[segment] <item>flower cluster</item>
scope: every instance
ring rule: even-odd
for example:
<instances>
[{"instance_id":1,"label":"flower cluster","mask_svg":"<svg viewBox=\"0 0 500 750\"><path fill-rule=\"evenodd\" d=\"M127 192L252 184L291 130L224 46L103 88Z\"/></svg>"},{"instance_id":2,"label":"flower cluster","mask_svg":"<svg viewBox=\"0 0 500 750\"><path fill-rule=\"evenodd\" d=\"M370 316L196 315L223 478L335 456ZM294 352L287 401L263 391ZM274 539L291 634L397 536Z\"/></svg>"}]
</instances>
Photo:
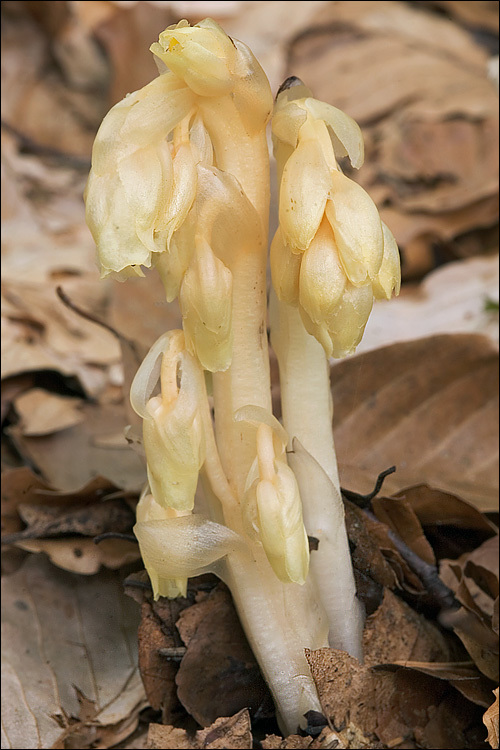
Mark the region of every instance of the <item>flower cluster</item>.
<instances>
[{"instance_id":1,"label":"flower cluster","mask_svg":"<svg viewBox=\"0 0 500 750\"><path fill-rule=\"evenodd\" d=\"M188 350L197 355L204 368L213 371L226 370L231 360L232 276L227 264L227 255L241 250L234 245L248 243L261 228L256 210L242 191L236 176L224 171L224 152L226 148L216 116L217 109L238 108L237 122L250 133L263 127L270 113L268 86L263 86L263 73L245 46L235 45L216 23L208 19L192 28L185 20L165 31L151 48L163 70L156 79L114 106L104 119L95 139L92 157L92 167L86 189L86 217L97 246L102 277L111 276L122 280L134 275L143 275L141 267L156 266L165 284L166 295L169 302L179 296ZM239 213L239 232L231 238L231 247L228 251L227 232L218 230L229 207ZM250 89L245 83L248 78L252 81Z\"/></svg>"},{"instance_id":2,"label":"flower cluster","mask_svg":"<svg viewBox=\"0 0 500 750\"><path fill-rule=\"evenodd\" d=\"M363 162L363 141L358 125L344 113L332 106L313 99L306 88L296 80L278 96L272 127L276 158L282 171L280 188L279 225L271 246L271 267L274 287L280 300L298 307L305 327L322 344L328 356L342 357L354 351L362 337L375 297L389 299L393 292L399 293L400 273L398 248L390 231L380 219L376 206L362 187L341 172L337 159L346 155L357 169Z\"/></svg>"}]
</instances>

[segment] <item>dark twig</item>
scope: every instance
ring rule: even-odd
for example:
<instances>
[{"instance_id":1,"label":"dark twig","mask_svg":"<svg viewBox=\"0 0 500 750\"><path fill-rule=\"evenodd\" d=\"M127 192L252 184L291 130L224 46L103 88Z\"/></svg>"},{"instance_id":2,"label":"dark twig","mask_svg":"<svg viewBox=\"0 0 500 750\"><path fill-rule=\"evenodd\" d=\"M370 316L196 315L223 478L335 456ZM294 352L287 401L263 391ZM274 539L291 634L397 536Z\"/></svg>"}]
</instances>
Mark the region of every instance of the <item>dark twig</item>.
<instances>
[{"instance_id":1,"label":"dark twig","mask_svg":"<svg viewBox=\"0 0 500 750\"><path fill-rule=\"evenodd\" d=\"M373 490L369 493L365 495L362 495L353 491L347 490L341 487L341 492L344 497L359 507L364 509L369 508L371 502L381 490L385 478L396 471L396 466L392 466L379 474Z\"/></svg>"},{"instance_id":2,"label":"dark twig","mask_svg":"<svg viewBox=\"0 0 500 750\"><path fill-rule=\"evenodd\" d=\"M71 300L60 286L57 286L56 292L61 301L70 309L81 317L102 327L111 333L122 343L129 347L137 361L140 363L142 358L136 347L135 343L126 337L114 328L108 323L96 317L90 313L80 308Z\"/></svg>"},{"instance_id":3,"label":"dark twig","mask_svg":"<svg viewBox=\"0 0 500 750\"><path fill-rule=\"evenodd\" d=\"M117 539L129 541L134 543L138 543L135 535L131 534L116 532L106 532L96 536L93 540L95 544L99 544L102 541L108 539Z\"/></svg>"},{"instance_id":4,"label":"dark twig","mask_svg":"<svg viewBox=\"0 0 500 750\"><path fill-rule=\"evenodd\" d=\"M406 562L413 572L418 576L428 593L439 607L446 610L454 609L458 609L460 605L453 592L442 580L439 576L437 567L426 562L409 547L392 529L388 528L387 534L401 556ZM364 512L371 520L379 521L371 511L365 509Z\"/></svg>"}]
</instances>

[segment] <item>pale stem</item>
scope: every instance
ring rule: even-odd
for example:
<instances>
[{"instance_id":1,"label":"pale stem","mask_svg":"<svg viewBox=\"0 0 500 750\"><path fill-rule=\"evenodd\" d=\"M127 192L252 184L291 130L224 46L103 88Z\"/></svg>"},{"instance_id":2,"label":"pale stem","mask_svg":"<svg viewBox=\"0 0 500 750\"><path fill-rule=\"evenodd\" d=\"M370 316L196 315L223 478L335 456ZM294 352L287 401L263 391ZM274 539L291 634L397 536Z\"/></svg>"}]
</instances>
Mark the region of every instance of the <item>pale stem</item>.
<instances>
[{"instance_id":1,"label":"pale stem","mask_svg":"<svg viewBox=\"0 0 500 750\"><path fill-rule=\"evenodd\" d=\"M268 410L272 410L266 319L267 306L266 293L267 238L269 196L269 158L267 142L264 131L252 137L245 136L239 116L232 102L226 98L203 104L203 117L212 139L218 167L235 176L260 217L262 230L253 247L236 248L232 256L228 253L228 266L232 272L233 290L232 326L233 330L233 352L231 365L227 371L213 374L213 390L215 410L216 438L222 464L230 484L239 499L242 495L249 469L255 457L255 432L242 423L234 421L234 414L240 408L250 404L259 406ZM238 222L237 214L233 219Z\"/></svg>"},{"instance_id":2,"label":"pale stem","mask_svg":"<svg viewBox=\"0 0 500 750\"><path fill-rule=\"evenodd\" d=\"M319 613L315 609L315 593L311 589L311 585L283 584L275 576L262 549L254 544L251 549L228 555L225 580L232 593L234 602L250 645L273 695L280 727L287 734L295 733L299 726L305 727L304 714L310 710L322 711L321 706L305 655L304 648L316 649L326 645L326 629Z\"/></svg>"},{"instance_id":3,"label":"pale stem","mask_svg":"<svg viewBox=\"0 0 500 750\"><path fill-rule=\"evenodd\" d=\"M335 486L339 488L338 470L332 430L332 419L333 413L330 387L329 364L323 348L316 339L305 330L298 308L278 302L274 290L271 290L271 343L278 359L280 378L280 386L283 423L289 437L288 449L291 450L293 437L297 437L303 446L320 464Z\"/></svg>"},{"instance_id":4,"label":"pale stem","mask_svg":"<svg viewBox=\"0 0 500 750\"><path fill-rule=\"evenodd\" d=\"M221 463L237 503L241 505L248 473L256 455L255 427L234 419L236 410L248 405L256 405L272 413L268 344L266 330L266 282L269 191L269 160L267 143L264 132L253 138L242 136L241 123L230 103L222 100L204 108L203 117L211 136L218 166L236 177L261 218L261 235L252 247L228 255L233 284L233 354L228 371L213 373L213 387L216 441ZM235 605L250 644L272 692L284 731L292 734L304 721L303 714L309 710L322 711L304 652L305 648L317 648L326 645L327 625L312 582L302 585L284 584L277 579L259 542L244 535L241 509L222 501L226 524L244 536L248 547L228 556L224 578L232 593Z\"/></svg>"},{"instance_id":5,"label":"pale stem","mask_svg":"<svg viewBox=\"0 0 500 750\"><path fill-rule=\"evenodd\" d=\"M315 579L320 598L329 619L329 642L332 647L344 650L357 658L362 659L363 609L357 597L345 523L332 430L332 405L328 361L322 347L305 329L297 309L278 301L273 290L271 295L271 342L277 356L279 367L283 423L292 446L296 438L307 453L301 457L289 454L289 462L296 475L303 504L304 519L308 533L319 538L319 548L311 553L310 575Z\"/></svg>"}]
</instances>

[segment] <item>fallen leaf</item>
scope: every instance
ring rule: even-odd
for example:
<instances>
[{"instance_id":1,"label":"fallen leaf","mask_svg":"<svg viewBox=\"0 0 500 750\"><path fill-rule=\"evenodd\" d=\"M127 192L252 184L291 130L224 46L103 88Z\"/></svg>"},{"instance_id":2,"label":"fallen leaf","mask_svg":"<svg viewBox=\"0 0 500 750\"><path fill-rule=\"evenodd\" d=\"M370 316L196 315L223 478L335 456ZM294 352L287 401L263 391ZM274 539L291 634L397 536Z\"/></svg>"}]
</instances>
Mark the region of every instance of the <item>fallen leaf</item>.
<instances>
[{"instance_id":1,"label":"fallen leaf","mask_svg":"<svg viewBox=\"0 0 500 750\"><path fill-rule=\"evenodd\" d=\"M134 574L126 579L125 586L126 593L137 601L141 608L141 620L138 633L139 651L139 666L148 701L154 709L161 712L163 724L172 724L181 714L185 716L184 710L177 697L175 678L180 662L186 650L175 624L182 610L193 605L197 592L212 588L217 584L216 576L206 575L196 577L188 580L187 596L174 599L160 597L157 601L153 600L151 586L147 575L144 570L141 574Z\"/></svg>"},{"instance_id":2,"label":"fallen leaf","mask_svg":"<svg viewBox=\"0 0 500 750\"><path fill-rule=\"evenodd\" d=\"M75 18L68 3L51 10L47 3L39 4L9 3L5 10L2 31L5 67L2 72L4 89L4 117L35 143L74 156L89 157L95 132L107 109L107 89L108 65L96 41L81 26L75 30ZM19 70L23 70L23 77L18 77ZM75 76L77 65L80 79Z\"/></svg>"},{"instance_id":3,"label":"fallen leaf","mask_svg":"<svg viewBox=\"0 0 500 750\"><path fill-rule=\"evenodd\" d=\"M326 726L321 732L318 737L314 738L297 735L290 735L283 739L275 735L269 735L260 743L263 750L297 750L306 748L313 750L320 748L326 750L330 748L340 750L351 746L343 742L339 733L333 731ZM361 748L365 746L360 743L356 746ZM373 744L369 747L377 748L377 745Z\"/></svg>"},{"instance_id":4,"label":"fallen leaf","mask_svg":"<svg viewBox=\"0 0 500 750\"><path fill-rule=\"evenodd\" d=\"M400 666L420 672L436 678L446 680L469 700L478 705L485 707L491 705L491 695L492 683L480 672L472 661L458 662L422 662L401 660L395 660L391 663L385 664L383 668Z\"/></svg>"},{"instance_id":5,"label":"fallen leaf","mask_svg":"<svg viewBox=\"0 0 500 750\"><path fill-rule=\"evenodd\" d=\"M87 575L94 574L103 566L114 569L140 558L137 543L119 539L105 539L97 546L92 539L70 535L77 533L101 533L106 530L119 531L116 527L111 529L117 522L122 524L120 529L130 531L133 524L133 513L124 500L110 499L106 508L106 497L116 495L116 486L99 476L73 493L58 492L31 472L27 467L4 472L2 480L2 556L5 549L5 539L13 540L19 548L32 552L45 552L53 563L66 570ZM23 540L23 535L61 533L70 533L67 538ZM35 523L34 529L23 532L22 508L26 519Z\"/></svg>"},{"instance_id":6,"label":"fallen leaf","mask_svg":"<svg viewBox=\"0 0 500 750\"><path fill-rule=\"evenodd\" d=\"M120 575L105 570L97 576L85 578L59 570L40 558L31 556L16 574L2 578L3 600L2 616L3 726L6 748L27 747L39 748L52 746L74 717L77 721L81 711L80 694L96 706L91 725L107 727L133 717L130 728L133 732L139 712L145 705L144 693L137 666L136 634L138 619L136 608L123 596Z\"/></svg>"},{"instance_id":7,"label":"fallen leaf","mask_svg":"<svg viewBox=\"0 0 500 750\"><path fill-rule=\"evenodd\" d=\"M342 486L363 493L368 490L362 476L371 471L371 486L381 470L396 464L396 472L385 479L384 492L391 494L410 486L425 483L435 488L460 496L484 511L497 509L498 479L498 353L486 336L467 334L438 336L392 345L339 362L331 370L334 411L334 432Z\"/></svg>"},{"instance_id":8,"label":"fallen leaf","mask_svg":"<svg viewBox=\"0 0 500 750\"><path fill-rule=\"evenodd\" d=\"M373 742L381 741L384 746L414 748L420 746L438 748L456 748L477 747L480 740L480 708L470 703L453 688L444 682L402 667L395 670L362 666L357 660L343 652L332 649L320 649L316 651L305 651L319 693L323 711L343 738L346 726L355 735L363 739L365 746L371 747ZM363 746L358 744L351 747Z\"/></svg>"},{"instance_id":9,"label":"fallen leaf","mask_svg":"<svg viewBox=\"0 0 500 750\"><path fill-rule=\"evenodd\" d=\"M395 588L397 584L397 577L370 533L368 526L368 520L365 514L351 502L347 501L344 503L346 524L349 539L352 550L351 554L354 568L367 574L380 585L390 588Z\"/></svg>"},{"instance_id":10,"label":"fallen leaf","mask_svg":"<svg viewBox=\"0 0 500 750\"><path fill-rule=\"evenodd\" d=\"M118 539L111 539L105 540L96 545L93 540L82 538L64 539L31 540L18 542L16 546L29 552L46 554L53 564L65 570L83 575L92 575L96 573L103 567L113 570L121 569L124 565L140 560L140 553L136 543Z\"/></svg>"},{"instance_id":11,"label":"fallen leaf","mask_svg":"<svg viewBox=\"0 0 500 750\"><path fill-rule=\"evenodd\" d=\"M189 736L185 730L157 724L150 724L147 748L177 749L190 748L198 749L205 748L233 748L237 750L251 749L253 744L250 721L248 710L244 709L233 716L218 718L207 728L196 732L194 736Z\"/></svg>"},{"instance_id":12,"label":"fallen leaf","mask_svg":"<svg viewBox=\"0 0 500 750\"><path fill-rule=\"evenodd\" d=\"M454 495L434 489L426 485L419 485L406 488L395 496L404 498L414 511L424 530L426 536L431 542L435 553L438 558L459 556L463 552L475 549L498 532L496 525L472 505L464 500Z\"/></svg>"},{"instance_id":13,"label":"fallen leaf","mask_svg":"<svg viewBox=\"0 0 500 750\"><path fill-rule=\"evenodd\" d=\"M430 565L434 565L436 560L431 546L426 538L418 518L404 496L391 498L383 497L374 498L372 504L375 515L395 532L419 557Z\"/></svg>"},{"instance_id":14,"label":"fallen leaf","mask_svg":"<svg viewBox=\"0 0 500 750\"><path fill-rule=\"evenodd\" d=\"M20 420L20 428L23 434L27 436L45 435L74 426L82 421L83 417L79 408L82 403L81 399L60 396L38 388L34 388L29 391L18 396L14 401L15 408Z\"/></svg>"},{"instance_id":15,"label":"fallen leaf","mask_svg":"<svg viewBox=\"0 0 500 750\"><path fill-rule=\"evenodd\" d=\"M493 691L495 697L495 701L484 714L483 721L488 731L488 741L491 747L495 749L499 748L499 690L498 688Z\"/></svg>"},{"instance_id":16,"label":"fallen leaf","mask_svg":"<svg viewBox=\"0 0 500 750\"><path fill-rule=\"evenodd\" d=\"M498 635L493 626L495 607L495 601L498 597L498 547L499 539L496 535L482 544L478 549L464 555L457 560L442 560L440 574L445 583L454 591L456 597L462 606L458 611L446 613L443 621L455 631L479 669L490 679L498 681L498 665L499 643Z\"/></svg>"},{"instance_id":17,"label":"fallen leaf","mask_svg":"<svg viewBox=\"0 0 500 750\"><path fill-rule=\"evenodd\" d=\"M37 467L48 483L62 490L74 491L97 476L105 477L117 487L129 491L139 491L145 482L146 476L144 461L130 448L124 436L120 447L114 438L110 447L104 439L104 444L99 444L99 440L124 431L126 425L123 407L119 404L104 404L84 403L81 408L83 419L82 423L58 432L42 436L27 436L16 426L9 427L9 434L17 449L28 463Z\"/></svg>"},{"instance_id":18,"label":"fallen leaf","mask_svg":"<svg viewBox=\"0 0 500 750\"><path fill-rule=\"evenodd\" d=\"M452 651L451 645L436 626L414 610L387 588L379 609L367 618L363 634L364 664L368 667L380 664L402 661L442 662L451 661Z\"/></svg>"},{"instance_id":19,"label":"fallen leaf","mask_svg":"<svg viewBox=\"0 0 500 750\"><path fill-rule=\"evenodd\" d=\"M498 30L498 6L496 2L489 0L484 0L477 2L477 0L424 0L422 4L441 9L452 17L455 17L465 25L472 28L488 30L494 33Z\"/></svg>"},{"instance_id":20,"label":"fallen leaf","mask_svg":"<svg viewBox=\"0 0 500 750\"><path fill-rule=\"evenodd\" d=\"M268 699L268 691L252 652L248 644L235 611L230 594L223 584L219 584L206 598L189 608L182 611L176 625L187 648L176 676L177 692L179 699L189 713L203 726L209 726L219 715L231 715L246 706L253 715Z\"/></svg>"},{"instance_id":21,"label":"fallen leaf","mask_svg":"<svg viewBox=\"0 0 500 750\"><path fill-rule=\"evenodd\" d=\"M106 369L119 362L120 352L116 338L106 329L68 309L55 294L56 283L40 285L23 282L4 281L2 286L3 300L3 311L9 348L5 350L7 355L2 358L2 376L7 377L23 372L44 369L54 369L66 375L77 375L90 396L96 394L96 388L101 390ZM76 279L64 283L69 296L84 300L81 306L98 312L104 303L104 289L94 280Z\"/></svg>"}]
</instances>

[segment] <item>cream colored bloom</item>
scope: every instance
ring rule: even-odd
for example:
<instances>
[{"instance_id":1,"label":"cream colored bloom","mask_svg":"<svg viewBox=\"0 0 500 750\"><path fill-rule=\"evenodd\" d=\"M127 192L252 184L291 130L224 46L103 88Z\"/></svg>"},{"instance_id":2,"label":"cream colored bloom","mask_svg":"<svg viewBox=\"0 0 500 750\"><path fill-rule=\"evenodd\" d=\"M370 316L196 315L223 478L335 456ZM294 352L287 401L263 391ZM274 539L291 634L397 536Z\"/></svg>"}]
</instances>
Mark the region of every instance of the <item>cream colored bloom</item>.
<instances>
[{"instance_id":1,"label":"cream colored bloom","mask_svg":"<svg viewBox=\"0 0 500 750\"><path fill-rule=\"evenodd\" d=\"M255 418L248 420L256 426L256 436L257 458L249 474L243 502L247 531L258 538L275 573L281 581L303 584L306 580L309 567L309 549L307 535L303 524L301 499L294 473L286 463L285 450L288 438L284 430L274 417L265 415L256 407L248 407L240 410L239 419L255 411Z\"/></svg>"},{"instance_id":2,"label":"cream colored bloom","mask_svg":"<svg viewBox=\"0 0 500 750\"><path fill-rule=\"evenodd\" d=\"M311 98L303 85L288 88L278 96L273 121L273 137L276 156L281 173L279 211L279 227L271 246L271 268L274 288L280 300L298 306L306 329L319 340L329 356L342 357L354 351L361 339L372 307L374 296L390 298L393 292L399 293L400 277L399 251L390 230L381 222L376 206L363 188L340 171L337 159L347 154L355 167L361 166L363 159L362 137L359 128L353 120L335 108Z\"/></svg>"},{"instance_id":3,"label":"cream colored bloom","mask_svg":"<svg viewBox=\"0 0 500 750\"><path fill-rule=\"evenodd\" d=\"M133 408L143 419L143 441L147 461L148 479L154 498L159 505L181 511L192 511L199 471L204 461L204 439L199 410L200 385L203 381L203 375L199 365L185 349L184 336L181 331L172 331L159 339L152 348L136 374L131 390L131 400ZM161 386L160 396L151 395L159 378Z\"/></svg>"},{"instance_id":4,"label":"cream colored bloom","mask_svg":"<svg viewBox=\"0 0 500 750\"><path fill-rule=\"evenodd\" d=\"M195 97L173 73L165 73L140 90L130 95L113 107L104 120L96 136L93 149L91 170L85 192L87 222L96 243L102 277L111 275L122 279L134 274L142 275L140 266L151 267L153 254L163 252L166 248L173 232L182 224L194 199L196 188L196 173L194 155L188 144L175 144L168 139L184 118L189 117L195 105Z\"/></svg>"},{"instance_id":5,"label":"cream colored bloom","mask_svg":"<svg viewBox=\"0 0 500 750\"><path fill-rule=\"evenodd\" d=\"M155 600L161 596L169 598L185 597L187 590L187 577L167 578L163 576L159 573L155 564L155 559L150 556L148 547L143 545L141 549L141 555L152 586ZM165 508L157 503L152 495L147 492L148 487L141 497L136 509L136 519L138 525L146 524L152 521L163 521L180 516L177 512L169 508Z\"/></svg>"},{"instance_id":6,"label":"cream colored bloom","mask_svg":"<svg viewBox=\"0 0 500 750\"><path fill-rule=\"evenodd\" d=\"M224 371L230 366L232 351L232 273L214 254L210 246L201 236L195 238L196 249L190 264L185 273L180 290L180 302L183 319L183 325L188 349L197 355L202 367L211 371Z\"/></svg>"}]
</instances>

